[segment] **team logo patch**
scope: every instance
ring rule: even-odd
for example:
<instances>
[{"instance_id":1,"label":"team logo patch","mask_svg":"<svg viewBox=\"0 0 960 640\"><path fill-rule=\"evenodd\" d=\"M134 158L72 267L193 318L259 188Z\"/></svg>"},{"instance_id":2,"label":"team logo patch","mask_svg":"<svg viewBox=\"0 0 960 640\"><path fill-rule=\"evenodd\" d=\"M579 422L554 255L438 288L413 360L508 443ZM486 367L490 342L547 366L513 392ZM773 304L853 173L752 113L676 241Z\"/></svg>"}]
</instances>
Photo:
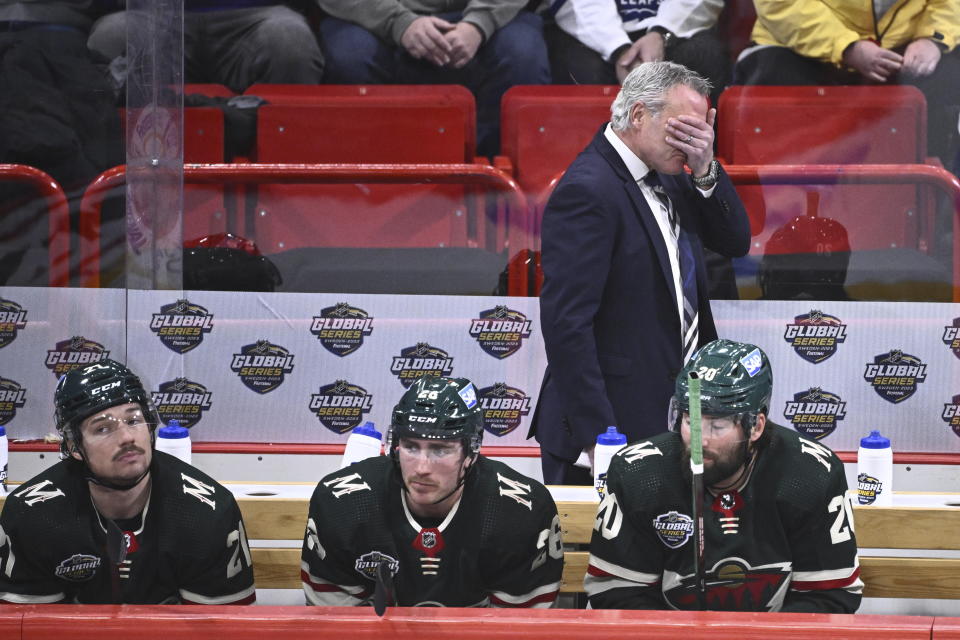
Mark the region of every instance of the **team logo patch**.
<instances>
[{"instance_id":1,"label":"team logo patch","mask_svg":"<svg viewBox=\"0 0 960 640\"><path fill-rule=\"evenodd\" d=\"M13 301L0 298L0 349L13 342L16 338L19 331L26 328L27 324L27 310L24 310L20 305Z\"/></svg>"},{"instance_id":2,"label":"team logo patch","mask_svg":"<svg viewBox=\"0 0 960 640\"><path fill-rule=\"evenodd\" d=\"M945 326L941 339L944 344L950 349L957 358L960 358L960 318L954 318L951 325ZM0 335L0 346L2 346L2 335Z\"/></svg>"},{"instance_id":3,"label":"team logo patch","mask_svg":"<svg viewBox=\"0 0 960 640\"><path fill-rule=\"evenodd\" d=\"M529 338L531 331L531 323L525 315L504 305L497 305L496 307L480 312L479 318L471 320L470 334L478 343L481 349L486 353L498 359L503 359L515 353L521 348L523 339Z\"/></svg>"},{"instance_id":4,"label":"team logo patch","mask_svg":"<svg viewBox=\"0 0 960 640\"><path fill-rule=\"evenodd\" d=\"M857 491L859 505L865 505L873 504L877 498L883 491L882 481L865 473L858 474Z\"/></svg>"},{"instance_id":5,"label":"team logo patch","mask_svg":"<svg viewBox=\"0 0 960 640\"><path fill-rule=\"evenodd\" d=\"M745 369L750 377L754 377L762 369L762 356L760 350L757 348L741 358L739 362Z\"/></svg>"},{"instance_id":6,"label":"team logo patch","mask_svg":"<svg viewBox=\"0 0 960 640\"><path fill-rule=\"evenodd\" d=\"M945 403L942 415L942 420L950 426L955 434L960 438L960 395L954 395L949 403Z\"/></svg>"},{"instance_id":7,"label":"team logo patch","mask_svg":"<svg viewBox=\"0 0 960 640\"><path fill-rule=\"evenodd\" d=\"M279 387L285 381L285 376L291 373L294 367L294 355L282 346L273 344L266 340L259 340L255 343L242 346L240 353L234 353L232 357L231 369L238 374L243 384L256 393L265 394Z\"/></svg>"},{"instance_id":8,"label":"team logo patch","mask_svg":"<svg viewBox=\"0 0 960 640\"><path fill-rule=\"evenodd\" d=\"M317 337L323 347L335 355L342 357L354 352L362 346L365 337L371 335L373 328L373 318L364 310L351 306L345 302L340 302L333 306L322 309L319 316L314 316L311 327L310 332Z\"/></svg>"},{"instance_id":9,"label":"team logo patch","mask_svg":"<svg viewBox=\"0 0 960 640\"><path fill-rule=\"evenodd\" d=\"M443 350L432 346L425 342L421 342L413 346L402 349L400 355L392 357L391 371L399 380L405 388L409 388L414 381L424 376L449 376L453 369L453 359Z\"/></svg>"},{"instance_id":10,"label":"team logo patch","mask_svg":"<svg viewBox=\"0 0 960 640\"><path fill-rule=\"evenodd\" d=\"M867 363L865 368L864 379L868 381L880 397L892 403L899 403L909 398L916 392L918 384L926 381L927 365L923 363L915 356L905 353L901 350L895 349L889 352L875 356L873 363Z\"/></svg>"},{"instance_id":11,"label":"team logo patch","mask_svg":"<svg viewBox=\"0 0 960 640\"><path fill-rule=\"evenodd\" d=\"M378 566L383 562L387 562L392 576L396 575L399 569L399 562L394 558L379 551L371 551L357 558L355 562L355 570L371 580L376 580Z\"/></svg>"},{"instance_id":12,"label":"team logo patch","mask_svg":"<svg viewBox=\"0 0 960 640\"><path fill-rule=\"evenodd\" d=\"M498 437L504 436L514 431L519 425L523 417L529 414L530 408L530 400L526 393L520 389L512 387L503 382L496 382L492 386L479 389L480 405L483 412L484 430Z\"/></svg>"},{"instance_id":13,"label":"team logo patch","mask_svg":"<svg viewBox=\"0 0 960 640\"><path fill-rule=\"evenodd\" d=\"M360 424L364 417L372 409L372 395L364 388L341 379L331 384L320 386L318 392L310 397L309 410L315 414L322 425L335 433L344 434Z\"/></svg>"},{"instance_id":14,"label":"team logo patch","mask_svg":"<svg viewBox=\"0 0 960 640\"><path fill-rule=\"evenodd\" d=\"M739 530L739 516L735 514L743 508L744 502L741 496L737 490L732 490L720 494L715 498L711 507L712 511L718 514L717 517L724 535L737 534Z\"/></svg>"},{"instance_id":15,"label":"team logo patch","mask_svg":"<svg viewBox=\"0 0 960 640\"><path fill-rule=\"evenodd\" d=\"M56 577L75 582L80 582L89 580L94 577L101 563L101 558L92 555L84 554L75 554L60 562L54 572Z\"/></svg>"},{"instance_id":16,"label":"team logo patch","mask_svg":"<svg viewBox=\"0 0 960 640\"><path fill-rule=\"evenodd\" d=\"M213 314L209 313L207 309L182 298L173 303L161 307L160 312L152 315L150 328L158 337L164 346L177 353L183 354L197 347L203 340L204 335L211 332L213 327Z\"/></svg>"},{"instance_id":17,"label":"team logo patch","mask_svg":"<svg viewBox=\"0 0 960 640\"><path fill-rule=\"evenodd\" d=\"M157 391L151 392L152 400L163 422L167 423L172 419L178 420L181 426L191 428L201 420L203 413L211 408L212 402L212 395L203 384L182 377L161 383Z\"/></svg>"},{"instance_id":18,"label":"team logo patch","mask_svg":"<svg viewBox=\"0 0 960 640\"><path fill-rule=\"evenodd\" d=\"M98 343L81 336L75 336L69 339L58 342L53 350L48 350L45 364L57 379L68 372L85 366L103 361L109 357L110 352Z\"/></svg>"},{"instance_id":19,"label":"team logo patch","mask_svg":"<svg viewBox=\"0 0 960 640\"><path fill-rule=\"evenodd\" d=\"M690 516L675 511L671 511L667 513L659 515L653 519L653 526L660 540L668 547L672 549L676 549L684 545L691 536L693 532L693 522Z\"/></svg>"},{"instance_id":20,"label":"team logo patch","mask_svg":"<svg viewBox=\"0 0 960 640\"><path fill-rule=\"evenodd\" d=\"M7 425L16 415L17 408L22 408L25 404L25 400L26 390L17 382L13 380L0 377L0 425Z\"/></svg>"},{"instance_id":21,"label":"team logo patch","mask_svg":"<svg viewBox=\"0 0 960 640\"><path fill-rule=\"evenodd\" d=\"M791 421L795 430L815 440L822 439L831 434L837 427L839 421L845 418L846 412L846 403L836 394L825 390L819 387L814 387L804 391L795 393L792 401L787 401L784 410L784 417Z\"/></svg>"},{"instance_id":22,"label":"team logo patch","mask_svg":"<svg viewBox=\"0 0 960 640\"><path fill-rule=\"evenodd\" d=\"M796 316L793 324L787 324L785 329L784 338L801 358L814 364L820 363L836 353L838 345L846 340L846 326L840 319L817 310L811 310L808 314Z\"/></svg>"},{"instance_id":23,"label":"team logo patch","mask_svg":"<svg viewBox=\"0 0 960 640\"><path fill-rule=\"evenodd\" d=\"M791 569L790 562L774 563L755 567L741 558L728 556L706 570L706 604L708 609L726 611L767 611L778 609L782 604L785 591L784 584L789 580ZM665 571L663 582L664 595L674 608L687 609L695 607L697 602L697 581L695 573L685 576Z\"/></svg>"}]
</instances>

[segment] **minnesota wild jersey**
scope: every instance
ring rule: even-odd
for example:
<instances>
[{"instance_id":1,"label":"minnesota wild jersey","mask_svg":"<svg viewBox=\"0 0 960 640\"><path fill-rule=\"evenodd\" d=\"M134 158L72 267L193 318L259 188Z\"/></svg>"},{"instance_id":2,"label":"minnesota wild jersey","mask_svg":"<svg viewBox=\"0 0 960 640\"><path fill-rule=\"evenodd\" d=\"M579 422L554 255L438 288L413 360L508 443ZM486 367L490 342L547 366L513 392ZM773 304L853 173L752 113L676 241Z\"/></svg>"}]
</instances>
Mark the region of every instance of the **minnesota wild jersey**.
<instances>
[{"instance_id":1,"label":"minnesota wild jersey","mask_svg":"<svg viewBox=\"0 0 960 640\"><path fill-rule=\"evenodd\" d=\"M852 613L858 608L862 591L852 513L842 462L824 445L807 439L786 428L767 422L766 429L772 429L770 444L759 452L747 480L739 489L715 495L706 490L703 507L705 544L706 605L709 610L820 612ZM593 608L697 609L691 487L681 467L684 446L679 433L667 433L625 447L613 458L607 477L608 492L600 505L591 544L585 588Z\"/></svg>"},{"instance_id":2,"label":"minnesota wild jersey","mask_svg":"<svg viewBox=\"0 0 960 640\"><path fill-rule=\"evenodd\" d=\"M255 600L252 565L241 514L232 493L196 468L162 452L153 451L150 496L141 514L128 520L109 521L95 510L86 480L75 463L62 461L17 488L6 499L0 522L0 600L11 603L36 603L159 604L163 603L246 604Z\"/></svg>"},{"instance_id":3,"label":"minnesota wild jersey","mask_svg":"<svg viewBox=\"0 0 960 640\"><path fill-rule=\"evenodd\" d=\"M387 563L399 606L451 606L548 607L554 602L559 591L563 560L559 521L553 498L541 483L521 475L502 463L478 456L466 481L461 498L442 522L419 521L407 508L400 477L389 455L371 458L330 474L320 481L311 498L308 523L302 551L302 577L307 603L326 606L368 604L374 592L377 567Z\"/></svg>"}]
</instances>

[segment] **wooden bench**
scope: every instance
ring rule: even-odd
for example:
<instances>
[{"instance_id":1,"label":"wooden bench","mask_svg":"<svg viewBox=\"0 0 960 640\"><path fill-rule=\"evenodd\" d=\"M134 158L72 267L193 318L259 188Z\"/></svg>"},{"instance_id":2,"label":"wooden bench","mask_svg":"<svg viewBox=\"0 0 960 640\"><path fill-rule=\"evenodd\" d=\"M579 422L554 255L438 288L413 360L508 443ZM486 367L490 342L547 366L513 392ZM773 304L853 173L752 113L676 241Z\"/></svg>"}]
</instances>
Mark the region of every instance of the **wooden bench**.
<instances>
[{"instance_id":1,"label":"wooden bench","mask_svg":"<svg viewBox=\"0 0 960 640\"><path fill-rule=\"evenodd\" d=\"M925 550L932 552L960 549L960 507L854 507L855 532L861 551L860 562L866 597L960 599L960 557L912 557L863 555L869 549ZM240 502L250 540L302 540L307 513L308 500L270 497L239 497ZM301 587L299 575L300 548L259 547L252 549L257 588L294 589ZM596 503L586 502L558 501L557 505L561 520L564 544L589 544L596 512ZM566 551L562 588L565 593L581 593L589 555L588 551Z\"/></svg>"},{"instance_id":2,"label":"wooden bench","mask_svg":"<svg viewBox=\"0 0 960 640\"><path fill-rule=\"evenodd\" d=\"M960 507L854 507L855 530L861 551L860 561L865 597L939 599L960 599L960 557L936 557L936 551L960 551ZM300 546L263 546L263 541L302 541L308 510L308 498L240 495L238 501L244 517L248 538L255 542L251 552L254 565L256 586L260 589L300 589ZM565 545L586 545L590 542L596 510L595 502L557 501ZM562 587L564 593L581 593L589 555L588 551L566 551ZM869 549L925 550L929 557L917 557L864 555Z\"/></svg>"}]
</instances>

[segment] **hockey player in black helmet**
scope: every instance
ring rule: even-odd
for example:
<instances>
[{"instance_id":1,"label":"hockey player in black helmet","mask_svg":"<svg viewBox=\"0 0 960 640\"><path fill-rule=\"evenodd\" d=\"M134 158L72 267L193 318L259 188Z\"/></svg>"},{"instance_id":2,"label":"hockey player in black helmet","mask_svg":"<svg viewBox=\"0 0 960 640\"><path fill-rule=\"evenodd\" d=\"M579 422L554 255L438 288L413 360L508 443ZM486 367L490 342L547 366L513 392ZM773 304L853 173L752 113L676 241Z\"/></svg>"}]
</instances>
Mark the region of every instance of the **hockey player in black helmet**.
<instances>
[{"instance_id":1,"label":"hockey player in black helmet","mask_svg":"<svg viewBox=\"0 0 960 640\"><path fill-rule=\"evenodd\" d=\"M678 375L668 421L672 431L624 447L613 458L607 476L607 493L599 508L585 587L593 608L692 609L698 605L690 482L689 374L694 371L700 379L705 492L703 506L707 609L728 610L853 613L860 604L862 585L843 465L831 450L769 420L773 378L768 356L755 345L720 339L701 347Z\"/></svg>"},{"instance_id":2,"label":"hockey player in black helmet","mask_svg":"<svg viewBox=\"0 0 960 640\"><path fill-rule=\"evenodd\" d=\"M324 477L312 495L302 553L303 585L308 605L369 605L374 594L378 567L385 564L391 575L397 605L549 607L557 597L562 569L562 547L556 506L550 494L540 483L480 454L484 420L474 384L464 378L422 377L407 390L393 410L386 445L388 455L370 458Z\"/></svg>"},{"instance_id":3,"label":"hockey player in black helmet","mask_svg":"<svg viewBox=\"0 0 960 640\"><path fill-rule=\"evenodd\" d=\"M54 396L56 425L61 437L61 461L22 485L7 498L0 519L0 566L0 601L29 604L54 602L159 604L164 603L240 604L254 601L253 572L239 508L231 493L199 470L171 456L154 450L154 432L160 420L139 378L125 366L109 359L70 371L60 379Z\"/></svg>"}]
</instances>

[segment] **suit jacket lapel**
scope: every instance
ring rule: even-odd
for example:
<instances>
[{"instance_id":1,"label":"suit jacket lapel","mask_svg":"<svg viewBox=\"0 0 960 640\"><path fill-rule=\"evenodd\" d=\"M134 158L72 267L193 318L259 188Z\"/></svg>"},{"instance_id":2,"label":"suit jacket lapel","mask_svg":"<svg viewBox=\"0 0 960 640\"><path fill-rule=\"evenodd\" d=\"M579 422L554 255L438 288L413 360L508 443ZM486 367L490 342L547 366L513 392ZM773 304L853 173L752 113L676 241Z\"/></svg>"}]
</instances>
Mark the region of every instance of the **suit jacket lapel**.
<instances>
[{"instance_id":1,"label":"suit jacket lapel","mask_svg":"<svg viewBox=\"0 0 960 640\"><path fill-rule=\"evenodd\" d=\"M633 206L635 214L644 228L651 244L657 256L662 274L675 300L677 296L676 286L671 269L666 245L656 219L643 194L617 152L603 134L605 123L595 138L593 143L599 152L611 166L615 174L623 180L625 190ZM672 200L675 204L679 201L671 196Z\"/></svg>"}]
</instances>

